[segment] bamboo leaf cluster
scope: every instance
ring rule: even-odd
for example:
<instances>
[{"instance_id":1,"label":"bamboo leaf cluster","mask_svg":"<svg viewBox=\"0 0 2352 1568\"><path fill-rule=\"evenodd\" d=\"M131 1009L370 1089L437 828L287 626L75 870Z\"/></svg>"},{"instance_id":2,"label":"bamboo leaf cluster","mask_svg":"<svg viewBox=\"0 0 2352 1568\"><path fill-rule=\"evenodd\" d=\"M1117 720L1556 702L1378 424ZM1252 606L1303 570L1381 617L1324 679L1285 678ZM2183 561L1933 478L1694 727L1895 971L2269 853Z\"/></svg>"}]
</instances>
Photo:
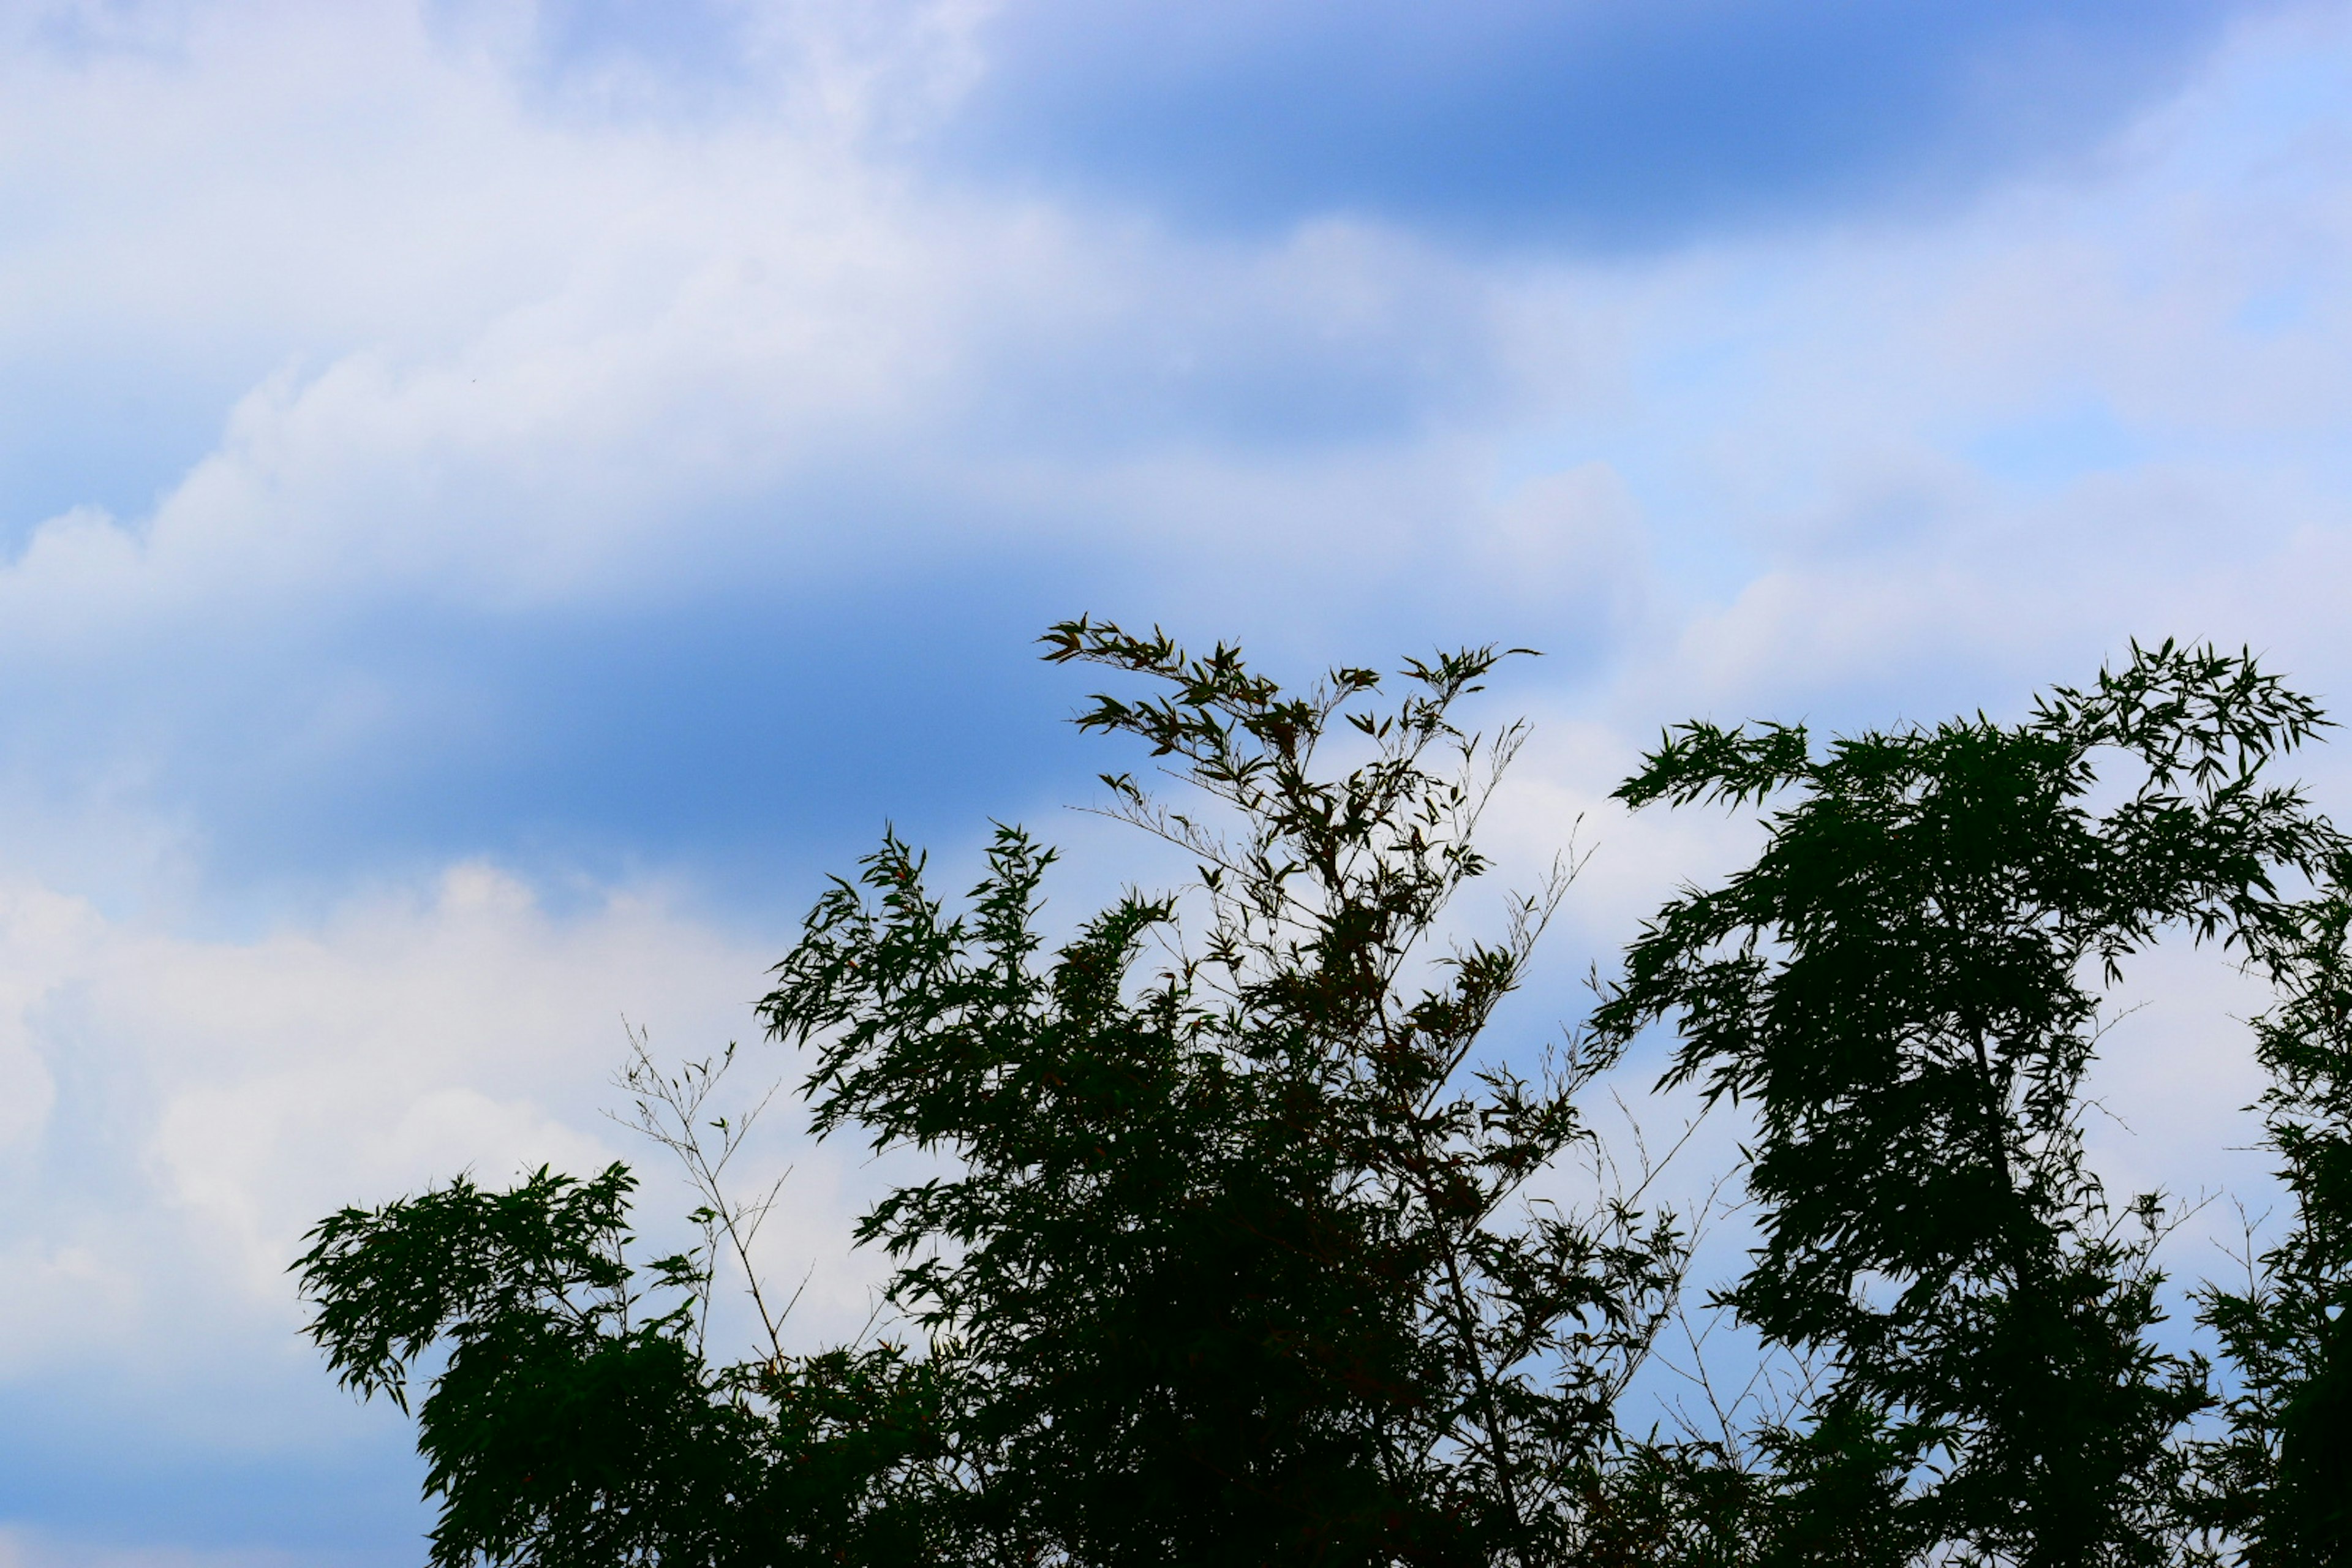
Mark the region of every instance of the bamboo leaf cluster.
<instances>
[{"instance_id":1,"label":"bamboo leaf cluster","mask_svg":"<svg viewBox=\"0 0 2352 1568\"><path fill-rule=\"evenodd\" d=\"M2352 849L2276 764L2326 727L2317 708L2243 656L2164 643L2005 723L1976 716L1818 742L1800 725L1676 726L1618 792L1627 804L1762 810L1764 847L1743 870L1666 899L1580 1023L1547 1047L1495 1037L1579 864L1567 856L1481 940L1455 936L1457 895L1491 869L1475 833L1525 729L1465 730L1465 705L1510 652L1477 647L1286 691L1223 645L1204 655L1082 617L1048 632L1046 658L1103 668L1144 689L1099 696L1077 722L1142 748L1179 794L1108 773L1108 812L1181 849L1193 875L1172 893L1129 891L1056 941L1045 933L1052 849L1000 826L978 884L950 902L896 835L817 900L759 1010L772 1041L800 1053L813 1131L929 1162L866 1212L856 1236L891 1262L880 1331L814 1354L794 1352L751 1241L780 1192L730 1197L727 1173L751 1126L705 1108L735 1054L666 1072L640 1042L626 1078L640 1126L677 1154L703 1196L697 1249L633 1263L625 1169L579 1181L541 1171L503 1194L458 1182L321 1223L298 1268L332 1368L356 1391L416 1404L442 1568L467 1563L1409 1564L2261 1564L2337 1561L2352 1536ZM2295 1209L2234 1284L2195 1294L2210 1360L2167 1329L2159 1246L2180 1211L2164 1194L2109 1194L2084 1155L2084 1085L2120 984L2172 935L2221 947L2276 987L2250 1042L2273 1081L2259 1113ZM1695 1215L1646 1198L1643 1181L1569 1180L1622 1169L1589 1103L1618 1068L1685 1086L1750 1128L1735 1184L1758 1235L1737 1279L1691 1279ZM1710 1435L1656 1418L1661 1334L1715 1311L1809 1374L1780 1406L1735 1406ZM765 1343L734 1363L709 1354L709 1303L723 1272L751 1283Z\"/></svg>"}]
</instances>

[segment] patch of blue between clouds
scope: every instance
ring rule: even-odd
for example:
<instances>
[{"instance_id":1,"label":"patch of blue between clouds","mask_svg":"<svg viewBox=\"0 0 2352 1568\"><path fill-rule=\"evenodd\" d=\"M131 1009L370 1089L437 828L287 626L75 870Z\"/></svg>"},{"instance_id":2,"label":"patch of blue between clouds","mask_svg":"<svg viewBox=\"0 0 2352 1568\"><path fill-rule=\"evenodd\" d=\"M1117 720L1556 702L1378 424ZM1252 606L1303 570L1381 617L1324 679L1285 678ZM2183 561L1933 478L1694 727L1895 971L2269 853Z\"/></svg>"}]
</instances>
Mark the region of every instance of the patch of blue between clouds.
<instances>
[{"instance_id":1,"label":"patch of blue between clouds","mask_svg":"<svg viewBox=\"0 0 2352 1568\"><path fill-rule=\"evenodd\" d=\"M157 810L201 823L214 900L256 916L333 898L356 878L425 874L455 858L480 856L530 875L554 895L646 873L682 877L719 905L748 915L798 914L824 872L847 870L893 820L910 837L968 838L988 812L1018 813L1048 779L1083 779L1066 716L1082 692L1034 661L1033 639L1053 620L1087 606L1032 560L999 572L966 561L930 573L900 568L890 582L716 597L660 611L467 616L394 603L342 627L275 676L222 662L161 700L192 720L163 734ZM69 715L54 715L60 762L81 743Z\"/></svg>"},{"instance_id":2,"label":"patch of blue between clouds","mask_svg":"<svg viewBox=\"0 0 2352 1568\"><path fill-rule=\"evenodd\" d=\"M270 369L268 360L253 354L221 355L224 362L200 367L156 351L151 343L143 353L114 344L104 353L57 353L37 364L15 363L0 380L0 556L14 556L41 522L77 508L94 508L117 517L142 517L219 442L225 409Z\"/></svg>"},{"instance_id":3,"label":"patch of blue between clouds","mask_svg":"<svg viewBox=\"0 0 2352 1568\"><path fill-rule=\"evenodd\" d=\"M0 1436L0 1518L66 1562L102 1560L153 1549L285 1558L327 1568L405 1568L422 1560L432 1512L418 1495L424 1465L413 1453L413 1430L388 1411L342 1422L337 1438L297 1452L282 1447L240 1452L236 1445L194 1441L183 1430L148 1431L151 1424L184 1415L180 1408L144 1410L122 1391L92 1391L86 1373L71 1385L15 1384L10 1390L8 1432ZM282 1390L247 1390L229 1397L231 1408L247 1401L289 1404ZM323 1372L304 1367L317 1385L328 1383Z\"/></svg>"},{"instance_id":4,"label":"patch of blue between clouds","mask_svg":"<svg viewBox=\"0 0 2352 1568\"><path fill-rule=\"evenodd\" d=\"M1965 442L1961 450L1969 461L1997 480L2039 489L2056 488L2092 473L2121 469L2147 460L2160 450L2158 443L2126 426L2104 401L2091 399L1993 426Z\"/></svg>"},{"instance_id":5,"label":"patch of blue between clouds","mask_svg":"<svg viewBox=\"0 0 2352 1568\"><path fill-rule=\"evenodd\" d=\"M2278 338L2308 323L2313 314L2312 289L2307 284L2294 283L2262 290L2246 299L2236 313L2231 323L2239 330L2258 338Z\"/></svg>"},{"instance_id":6,"label":"patch of blue between clouds","mask_svg":"<svg viewBox=\"0 0 2352 1568\"><path fill-rule=\"evenodd\" d=\"M1010 0L980 37L989 68L963 113L941 130L937 155L965 170L1077 188L1213 225L1260 229L1333 212L1486 239L1563 240L1606 248L1654 247L1729 226L1963 195L1993 177L2082 150L2185 76L2243 5L2209 0L1993 0L1926 7L1898 0L1758 4L1731 0L1465 0L1439 7L1413 0Z\"/></svg>"}]
</instances>

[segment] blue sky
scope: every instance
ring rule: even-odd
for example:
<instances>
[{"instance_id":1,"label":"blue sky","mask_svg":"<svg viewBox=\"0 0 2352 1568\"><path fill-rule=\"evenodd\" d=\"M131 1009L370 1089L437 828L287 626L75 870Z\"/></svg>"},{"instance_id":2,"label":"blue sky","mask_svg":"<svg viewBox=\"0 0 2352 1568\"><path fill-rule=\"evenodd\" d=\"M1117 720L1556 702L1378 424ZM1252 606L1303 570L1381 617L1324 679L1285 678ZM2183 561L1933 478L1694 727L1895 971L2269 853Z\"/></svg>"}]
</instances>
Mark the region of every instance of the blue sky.
<instances>
[{"instance_id":1,"label":"blue sky","mask_svg":"<svg viewBox=\"0 0 2352 1568\"><path fill-rule=\"evenodd\" d=\"M1078 610L1244 642L1285 673L1490 638L1543 647L1493 698L1538 728L1494 823L1507 865L1539 865L1579 817L1595 855L1556 937L1555 970L1511 1026L1538 1036L1648 905L1738 850L1738 825L1614 814L1605 794L1660 724L1696 713L1862 723L2021 703L2147 637L2244 641L2344 708L2352 676L2352 8L2343 4L1465 4L423 0L10 0L0 4L0 1566L411 1563L424 1519L403 1424L329 1387L282 1275L310 1220L448 1173L638 1155L601 1115L625 1015L683 1051L736 1037L801 908L889 821L967 868L990 818L1028 819L1067 845L1066 907L1160 864L1069 805L1118 758L1063 724L1087 684L1033 658L1037 631ZM2197 1180L2244 1139L2227 976L2182 965L2119 1035L2102 1158L2118 1181ZM876 1172L783 1128L771 1153L802 1194L775 1256L827 1258ZM824 1264L806 1331L862 1321L869 1263ZM2322 800L2352 814L2344 746L2307 762Z\"/></svg>"},{"instance_id":2,"label":"blue sky","mask_svg":"<svg viewBox=\"0 0 2352 1568\"><path fill-rule=\"evenodd\" d=\"M1471 237L1653 247L1740 227L1815 220L1863 207L1946 207L2005 174L2067 162L2152 96L2176 86L2239 8L2221 4L2002 3L1928 9L1882 0L1807 6L1711 0L1480 1L1439 8L1405 0L1150 3L1108 8L1074 0L1034 0L1006 7L991 26L992 68L938 140L977 144L981 163L1261 230L1335 210Z\"/></svg>"}]
</instances>

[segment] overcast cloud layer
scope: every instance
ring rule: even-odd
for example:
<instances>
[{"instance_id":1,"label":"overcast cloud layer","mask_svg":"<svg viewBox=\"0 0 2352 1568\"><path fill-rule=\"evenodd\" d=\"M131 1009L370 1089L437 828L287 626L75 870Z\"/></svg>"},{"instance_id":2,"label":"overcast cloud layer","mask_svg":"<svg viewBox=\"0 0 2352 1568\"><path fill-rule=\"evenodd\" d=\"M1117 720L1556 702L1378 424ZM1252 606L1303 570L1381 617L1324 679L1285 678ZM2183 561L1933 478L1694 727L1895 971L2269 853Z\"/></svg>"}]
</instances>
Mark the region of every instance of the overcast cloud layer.
<instances>
[{"instance_id":1,"label":"overcast cloud layer","mask_svg":"<svg viewBox=\"0 0 2352 1568\"><path fill-rule=\"evenodd\" d=\"M961 877L991 818L1029 820L1069 847L1061 914L1159 862L1063 806L1118 757L1066 729L1086 681L1031 658L1041 627L1079 610L1244 642L1287 675L1477 639L1538 646L1494 699L1539 725L1496 826L1512 864L1540 864L1582 815L1591 860L1518 1038L1573 1014L1575 980L1675 883L1738 853L1740 824L1615 815L1604 795L1661 723L1696 713L1857 724L2021 705L2147 637L2244 642L2344 710L2352 687L2352 10L2341 4L1895 5L1142 4L360 0L333 8L184 0L0 4L0 1564L413 1563L424 1521L405 1427L327 1384L282 1272L310 1220L453 1173L640 1156L602 1115L627 1016L680 1052L750 1035L749 1005L814 890L894 819ZM2101 1156L2119 1182L2253 1176L2231 1109L2251 1098L2226 973L2190 963L2146 979L2151 1006L2116 1034ZM825 1256L881 1172L781 1127L770 1160L796 1168L777 1267ZM862 1321L871 1264L824 1268L803 1318L812 1337ZM2306 763L2322 802L2352 816L2352 750Z\"/></svg>"}]
</instances>

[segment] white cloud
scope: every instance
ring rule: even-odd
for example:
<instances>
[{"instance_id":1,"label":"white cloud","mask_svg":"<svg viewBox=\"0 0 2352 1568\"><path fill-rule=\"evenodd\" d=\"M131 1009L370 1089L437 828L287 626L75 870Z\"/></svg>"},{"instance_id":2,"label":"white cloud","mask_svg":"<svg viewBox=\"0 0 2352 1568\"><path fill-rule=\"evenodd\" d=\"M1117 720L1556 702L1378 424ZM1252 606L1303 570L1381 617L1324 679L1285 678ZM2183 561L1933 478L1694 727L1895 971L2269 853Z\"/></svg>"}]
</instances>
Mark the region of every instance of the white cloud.
<instances>
[{"instance_id":1,"label":"white cloud","mask_svg":"<svg viewBox=\"0 0 2352 1568\"><path fill-rule=\"evenodd\" d=\"M608 1080L626 1050L624 1014L670 1056L698 1056L745 1038L748 1074L785 1077L797 1064L756 1042L749 1006L774 954L646 896L614 895L574 915L551 916L511 877L474 864L453 868L427 895L362 898L313 930L284 930L250 941L198 941L106 920L78 901L17 881L5 889L9 941L0 942L0 1025L26 1079L67 1081L63 1095L12 1099L5 1158L23 1194L0 1223L12 1285L0 1323L0 1371L130 1361L169 1381L184 1343L244 1342L255 1330L289 1337L298 1315L286 1269L307 1226L344 1204L382 1202L466 1169L492 1184L542 1163L583 1174L624 1158L647 1177L646 1223L667 1231L688 1205L663 1153L604 1118L623 1098ZM797 1163L777 1232L779 1268L818 1268L809 1333L854 1331L875 1265L843 1257L849 1209L864 1184L835 1168L863 1154L807 1147L797 1110L782 1105L769 1123L766 1164Z\"/></svg>"},{"instance_id":2,"label":"white cloud","mask_svg":"<svg viewBox=\"0 0 2352 1568\"><path fill-rule=\"evenodd\" d=\"M496 57L450 47L412 5L375 4L326 13L252 4L198 7L178 16L166 46L86 53L22 50L1 69L0 145L44 152L0 161L0 202L43 216L5 248L0 342L22 378L38 378L63 354L119 360L126 380L190 359L256 367L217 447L144 517L71 511L43 525L0 582L16 636L64 650L261 615L291 621L336 603L408 594L490 608L673 591L801 570L904 524L892 508L954 511L954 496L1003 489L1041 457L1083 492L1097 446L1186 446L1194 463L1231 462L1184 428L1239 400L1278 427L1354 398L1375 422L1474 374L1489 335L1469 280L1392 238L1325 225L1266 253L1072 219L1038 205L984 205L860 162L835 138L780 110L682 125L564 118L534 109ZM81 128L56 157L55 125Z\"/></svg>"}]
</instances>

